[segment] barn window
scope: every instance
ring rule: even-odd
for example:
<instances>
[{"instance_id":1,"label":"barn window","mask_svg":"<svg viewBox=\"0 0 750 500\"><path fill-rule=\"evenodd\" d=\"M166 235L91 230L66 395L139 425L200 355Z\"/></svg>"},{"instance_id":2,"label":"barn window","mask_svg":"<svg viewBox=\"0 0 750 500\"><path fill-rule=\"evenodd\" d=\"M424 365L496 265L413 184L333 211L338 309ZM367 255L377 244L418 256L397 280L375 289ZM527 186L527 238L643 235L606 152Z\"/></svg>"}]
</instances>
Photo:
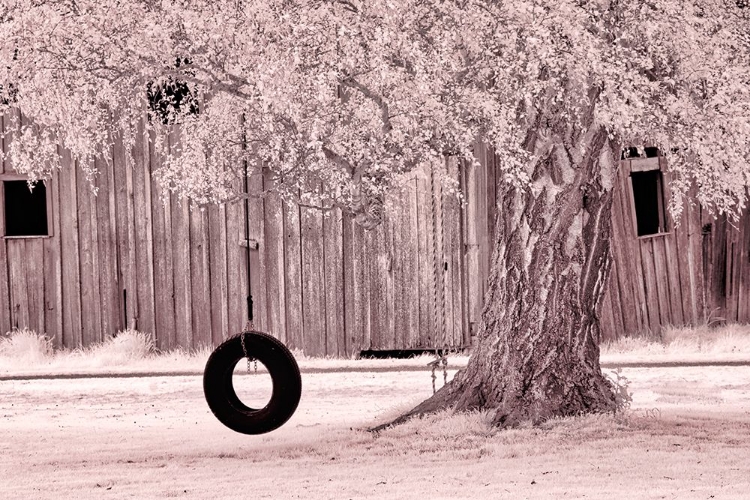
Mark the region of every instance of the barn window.
<instances>
[{"instance_id":1,"label":"barn window","mask_svg":"<svg viewBox=\"0 0 750 500\"><path fill-rule=\"evenodd\" d=\"M634 229L637 237L646 237L654 235L664 234L668 232L664 196L665 173L661 168L666 166L665 159L657 147L628 147L623 150L621 158L624 162L626 170L630 178L630 190L632 205L632 214Z\"/></svg>"},{"instance_id":2,"label":"barn window","mask_svg":"<svg viewBox=\"0 0 750 500\"><path fill-rule=\"evenodd\" d=\"M48 208L46 187L43 182L38 182L31 191L26 180L3 180L4 236L9 237L49 236L48 225Z\"/></svg>"},{"instance_id":3,"label":"barn window","mask_svg":"<svg viewBox=\"0 0 750 500\"><path fill-rule=\"evenodd\" d=\"M662 233L666 232L663 197L662 190L663 178L661 170L638 171L631 173L631 180L633 192L633 201L636 215L637 235L644 236Z\"/></svg>"}]
</instances>

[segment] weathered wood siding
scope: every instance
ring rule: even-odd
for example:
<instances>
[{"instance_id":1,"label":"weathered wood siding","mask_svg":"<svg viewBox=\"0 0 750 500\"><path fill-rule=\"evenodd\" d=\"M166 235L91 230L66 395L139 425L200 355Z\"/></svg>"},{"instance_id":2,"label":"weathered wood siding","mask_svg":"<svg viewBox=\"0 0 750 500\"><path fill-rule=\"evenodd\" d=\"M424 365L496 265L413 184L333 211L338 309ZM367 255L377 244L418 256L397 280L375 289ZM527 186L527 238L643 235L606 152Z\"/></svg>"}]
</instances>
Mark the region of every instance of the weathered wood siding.
<instances>
[{"instance_id":1,"label":"weathered wood siding","mask_svg":"<svg viewBox=\"0 0 750 500\"><path fill-rule=\"evenodd\" d=\"M0 239L0 333L24 326L52 336L56 344L71 347L91 345L126 327L154 334L158 349L218 344L225 336L241 331L247 319L247 286L245 208L242 202L200 209L175 198L158 186L152 175L161 163L147 137L139 136L135 146L134 165L128 166L122 140L115 139L110 159L97 163L96 194L66 152L62 150L62 168L46 183L51 207L50 237ZM456 347L468 345L468 294L464 267L465 219L458 200L444 193L430 172L421 172L393 199L396 209L379 228L367 232L338 210L329 213L287 205L274 195L249 202L249 239L258 242L258 248L249 250L255 326L280 338L293 348L314 356L350 356L363 350ZM256 173L247 179L250 191L258 191L270 180ZM179 130L168 136L169 146L179 151ZM451 176L460 177L454 161L435 167L450 170ZM4 163L0 174L13 174L11 165ZM8 135L2 145L5 149L12 137ZM475 309L480 292L474 291Z\"/></svg>"},{"instance_id":2,"label":"weathered wood siding","mask_svg":"<svg viewBox=\"0 0 750 500\"><path fill-rule=\"evenodd\" d=\"M610 278L600 313L603 340L612 340L625 336L660 336L664 325L696 325L724 321L750 322L750 215L745 211L738 224L732 225L725 216L714 217L696 203L685 206L679 227L667 213L667 234L638 237L635 228L633 194L629 177L635 161L621 161L613 198L611 247L613 260ZM478 169L467 164L461 171L467 204L464 208L465 258L468 318L471 325L479 324L492 246L496 206L497 179L494 156L487 147L477 146L474 151L481 165ZM670 199L669 184L671 174L663 158L655 159L664 175L664 200ZM644 168L636 164L634 170Z\"/></svg>"},{"instance_id":3,"label":"weathered wood siding","mask_svg":"<svg viewBox=\"0 0 750 500\"><path fill-rule=\"evenodd\" d=\"M259 246L249 250L255 326L282 339L288 346L314 356L349 356L369 349L454 348L470 346L480 321L493 247L499 177L493 150L478 144L475 148L478 166L447 161L431 170L415 172L402 191L391 196L394 209L380 227L368 232L337 210L328 213L284 204L275 194L248 202L248 238ZM115 139L110 158L97 162L96 195L67 152L62 150L62 168L47 183L50 237L0 239L0 334L15 328L28 327L51 336L57 346L87 346L129 326L153 334L159 349L219 344L225 336L241 331L247 319L247 251L243 202L200 209L175 198L160 187L151 174L161 165L150 139L140 134L135 146L134 165L128 167L122 141ZM715 220L698 206L686 206L679 228L668 216L668 234L637 238L635 228L630 175L631 161L622 161L614 196L612 219L613 270L601 312L604 340L629 335L659 335L663 325L700 324L711 320L750 322L750 216L733 225L722 217ZM435 176L441 169L458 182L464 197L461 201L445 192ZM247 179L249 191L259 191L272 180L256 172ZM7 160L0 165L0 177L18 178ZM165 141L179 152L180 135L176 128ZM667 165L661 164L665 177L665 198L669 198ZM13 135L7 134L1 144L6 152ZM0 234L4 234L4 218L0 216Z\"/></svg>"}]
</instances>

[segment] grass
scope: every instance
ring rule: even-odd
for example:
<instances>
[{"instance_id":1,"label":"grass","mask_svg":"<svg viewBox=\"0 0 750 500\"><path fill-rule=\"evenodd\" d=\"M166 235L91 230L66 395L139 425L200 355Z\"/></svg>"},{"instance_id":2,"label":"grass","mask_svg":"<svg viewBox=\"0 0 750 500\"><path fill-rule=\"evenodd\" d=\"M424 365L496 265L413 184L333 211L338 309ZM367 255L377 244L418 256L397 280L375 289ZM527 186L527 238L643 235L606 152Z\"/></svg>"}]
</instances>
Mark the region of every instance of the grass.
<instances>
[{"instance_id":1,"label":"grass","mask_svg":"<svg viewBox=\"0 0 750 500\"><path fill-rule=\"evenodd\" d=\"M123 331L99 344L86 348L53 350L49 339L30 330L9 332L5 338L0 337L0 375L54 374L86 373L115 374L139 372L156 373L181 372L202 372L212 348L206 346L190 351L179 349L162 352L155 350L151 335L133 330ZM411 366L425 367L434 358L428 354L408 359L375 359L313 358L295 350L293 354L301 368L316 369L320 368L345 370L354 367L376 367L381 368ZM456 354L451 356L450 365L465 366L468 355ZM6 344L13 348L3 349Z\"/></svg>"},{"instance_id":2,"label":"grass","mask_svg":"<svg viewBox=\"0 0 750 500\"><path fill-rule=\"evenodd\" d=\"M750 325L730 324L721 326L711 327L706 326L694 327L665 327L662 332L661 339L656 340L646 336L625 337L613 342L604 343L601 347L601 361L656 360L667 358L675 360L717 360L750 359Z\"/></svg>"},{"instance_id":3,"label":"grass","mask_svg":"<svg viewBox=\"0 0 750 500\"><path fill-rule=\"evenodd\" d=\"M0 382L0 499L116 498L306 498L311 500L336 498L421 500L428 498L556 499L560 498L657 499L747 498L750 478L750 367L623 368L619 375L628 379L633 399L630 412L553 420L542 425L501 431L491 426L488 413L440 414L410 421L376 435L363 431L403 412L432 393L429 373L397 371L399 366L425 365L428 359L396 360L311 359L297 354L301 367L340 367L343 371L303 374L303 398L293 418L276 432L260 436L243 436L227 430L210 413L203 398L200 373L210 351L156 353L148 335L127 331L88 349L54 351L47 338L22 330L0 340L0 373L39 373L192 370L195 375L166 377L9 380ZM667 331L663 343L629 340L602 347L602 360L630 357L744 356L750 360L749 329L729 326L723 329ZM262 374L239 377L236 386L242 400L263 400ZM390 366L393 372L348 372L347 367ZM467 360L465 356L452 358L450 376Z\"/></svg>"},{"instance_id":4,"label":"grass","mask_svg":"<svg viewBox=\"0 0 750 500\"><path fill-rule=\"evenodd\" d=\"M201 372L211 351L208 346L188 352L181 349L164 352L157 351L149 334L132 330L126 330L100 344L81 349L66 349L54 350L49 338L29 330L12 331L0 340L0 375L89 373L112 374L140 372L158 373L173 372ZM680 328L666 327L660 341L644 337L625 338L601 345L601 361L620 363L648 361L750 360L750 325L727 325L722 327ZM385 368L390 367L397 368L406 366L423 367L434 358L426 355L410 359L379 359L310 358L298 351L293 354L302 368L348 369L372 367ZM449 356L449 366L464 367L469 357L463 353Z\"/></svg>"},{"instance_id":5,"label":"grass","mask_svg":"<svg viewBox=\"0 0 750 500\"><path fill-rule=\"evenodd\" d=\"M397 498L407 500L463 498L518 499L598 498L617 499L742 499L750 487L750 374L748 367L624 369L634 395L633 409L627 413L552 420L541 426L499 431L489 425L489 414L479 412L457 415L445 413L414 420L376 435L362 430L430 395L429 375L403 372L371 373L317 373L303 376L303 398L296 414L280 430L261 436L241 436L221 426L205 407L199 376L153 378L10 381L0 382L0 471L0 499L186 498L363 499Z\"/></svg>"}]
</instances>

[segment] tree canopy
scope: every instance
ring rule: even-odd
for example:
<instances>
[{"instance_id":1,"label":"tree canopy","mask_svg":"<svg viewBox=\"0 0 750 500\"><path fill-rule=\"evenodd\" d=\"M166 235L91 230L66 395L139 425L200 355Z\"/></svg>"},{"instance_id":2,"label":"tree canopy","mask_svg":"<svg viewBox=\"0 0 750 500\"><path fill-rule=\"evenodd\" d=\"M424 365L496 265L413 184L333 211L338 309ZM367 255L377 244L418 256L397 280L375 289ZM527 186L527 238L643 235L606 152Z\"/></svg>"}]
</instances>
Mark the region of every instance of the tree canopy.
<instances>
[{"instance_id":1,"label":"tree canopy","mask_svg":"<svg viewBox=\"0 0 750 500\"><path fill-rule=\"evenodd\" d=\"M186 112L186 107L166 106L180 126L180 149L170 150L158 139L153 144L167 159L157 175L174 192L202 203L226 201L238 195L234 187L245 160L253 170L265 167L274 174L274 188L290 199L323 206L336 205L354 211L365 225L379 222L379 199L408 172L449 154L473 162L471 145L476 139L493 145L506 180L524 185L530 176L522 168L533 158L522 144L535 123L555 116L573 122L592 115L619 145L656 145L668 156L674 180L672 207L677 215L691 183L699 185L699 200L708 207L735 214L745 204L750 146L750 11L745 2L724 0L443 0L272 0L261 2L231 0L5 0L0 5L0 80L3 108L20 108L23 119L15 118L16 133L9 152L16 168L34 180L45 178L59 165L60 146L68 149L87 174L95 175L93 158L108 150L117 136L130 145L148 108L148 90L183 81L197 102L197 113ZM151 118L146 127L157 136L169 133L170 125Z\"/></svg>"}]
</instances>

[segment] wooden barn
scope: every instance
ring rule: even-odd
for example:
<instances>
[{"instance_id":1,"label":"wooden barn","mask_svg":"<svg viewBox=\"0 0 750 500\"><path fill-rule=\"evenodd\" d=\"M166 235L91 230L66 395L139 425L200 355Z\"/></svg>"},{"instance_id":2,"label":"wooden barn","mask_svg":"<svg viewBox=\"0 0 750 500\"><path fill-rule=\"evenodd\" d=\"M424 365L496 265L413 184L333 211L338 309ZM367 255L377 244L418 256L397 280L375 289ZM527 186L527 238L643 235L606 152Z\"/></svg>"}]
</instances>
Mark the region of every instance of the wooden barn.
<instances>
[{"instance_id":1,"label":"wooden barn","mask_svg":"<svg viewBox=\"0 0 750 500\"><path fill-rule=\"evenodd\" d=\"M460 168L450 161L441 166L459 181L466 203L443 194L432 172L418 172L394 201L398 213L373 231L366 231L340 212L324 214L317 210L285 205L275 196L200 210L165 194L150 175L161 162L146 139L137 142L134 168L125 167L126 150L115 143L110 161L98 163L97 196L63 151L63 168L31 193L7 161L0 165L0 236L0 332L26 327L48 334L59 347L87 346L127 327L152 333L159 349L217 344L228 335L241 331L247 320L249 263L255 325L311 356L352 356L364 351L469 347L479 321L493 240L497 177L493 153L479 146L475 151L481 166ZM661 157L624 159L613 209L613 270L602 313L604 338L638 334L658 335L661 325L700 324L712 318L747 322L750 305L747 216L738 227L710 218L698 207L688 208L681 226L676 228L665 209L670 176ZM247 179L250 191L260 189L268 179L256 174ZM1 144L7 151L10 135Z\"/></svg>"}]
</instances>

